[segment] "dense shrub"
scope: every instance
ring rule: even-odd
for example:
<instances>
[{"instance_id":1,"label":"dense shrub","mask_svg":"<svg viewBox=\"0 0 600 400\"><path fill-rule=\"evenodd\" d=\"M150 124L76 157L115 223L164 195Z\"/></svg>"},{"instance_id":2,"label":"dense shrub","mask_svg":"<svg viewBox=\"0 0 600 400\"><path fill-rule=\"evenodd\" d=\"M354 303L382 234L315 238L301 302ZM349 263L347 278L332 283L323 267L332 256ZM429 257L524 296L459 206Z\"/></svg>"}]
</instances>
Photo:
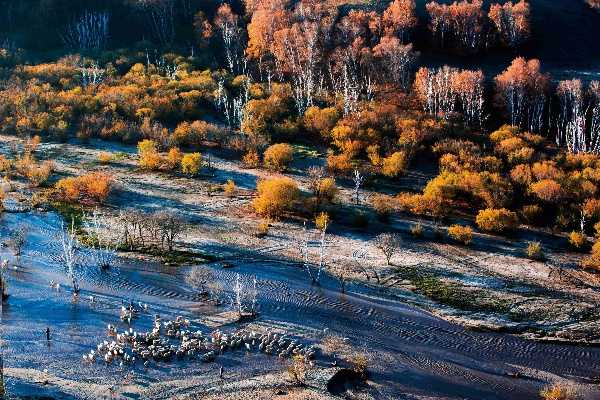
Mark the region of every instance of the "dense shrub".
<instances>
[{"instance_id":1,"label":"dense shrub","mask_svg":"<svg viewBox=\"0 0 600 400\"><path fill-rule=\"evenodd\" d=\"M560 184L555 181L551 179L545 179L531 184L529 188L530 192L537 196L541 200L550 203L555 203L559 201L563 196L563 191Z\"/></svg>"},{"instance_id":2,"label":"dense shrub","mask_svg":"<svg viewBox=\"0 0 600 400\"><path fill-rule=\"evenodd\" d=\"M139 165L141 169L148 170L157 170L161 166L162 158L158 150L158 146L156 142L150 139L146 139L138 143L138 147Z\"/></svg>"},{"instance_id":3,"label":"dense shrub","mask_svg":"<svg viewBox=\"0 0 600 400\"><path fill-rule=\"evenodd\" d=\"M448 235L453 239L465 245L467 245L471 243L473 236L473 232L471 227L456 224L452 225L448 228Z\"/></svg>"},{"instance_id":4,"label":"dense shrub","mask_svg":"<svg viewBox=\"0 0 600 400\"><path fill-rule=\"evenodd\" d=\"M404 172L405 168L407 167L407 163L406 156L404 152L399 151L394 153L388 157L384 158L382 166L382 172L385 176L390 177L395 177L399 175Z\"/></svg>"},{"instance_id":5,"label":"dense shrub","mask_svg":"<svg viewBox=\"0 0 600 400\"><path fill-rule=\"evenodd\" d=\"M581 250L586 247L588 243L587 238L582 232L576 231L572 231L569 235L569 244L574 248L578 250Z\"/></svg>"},{"instance_id":6,"label":"dense shrub","mask_svg":"<svg viewBox=\"0 0 600 400\"><path fill-rule=\"evenodd\" d=\"M292 161L294 152L293 148L288 144L282 143L272 145L266 149L263 155L263 160L265 167L271 170L276 171L281 171L285 170Z\"/></svg>"},{"instance_id":7,"label":"dense shrub","mask_svg":"<svg viewBox=\"0 0 600 400\"><path fill-rule=\"evenodd\" d=\"M487 208L489 209L480 210L476 218L476 222L479 228L485 231L501 233L502 232L513 230L518 226L518 219L516 213L503 208L501 209L495 209Z\"/></svg>"},{"instance_id":8,"label":"dense shrub","mask_svg":"<svg viewBox=\"0 0 600 400\"><path fill-rule=\"evenodd\" d=\"M196 152L197 153L188 153L184 155L181 159L181 167L182 173L188 175L193 176L198 174L202 166L202 158L201 154Z\"/></svg>"},{"instance_id":9,"label":"dense shrub","mask_svg":"<svg viewBox=\"0 0 600 400\"><path fill-rule=\"evenodd\" d=\"M259 181L257 185L257 190L258 194L253 203L254 208L257 213L266 217L274 218L278 218L282 216L284 212L291 210L295 202L299 196L299 190L297 184L292 179L285 177L276 177Z\"/></svg>"},{"instance_id":10,"label":"dense shrub","mask_svg":"<svg viewBox=\"0 0 600 400\"><path fill-rule=\"evenodd\" d=\"M372 197L371 203L379 219L383 221L386 221L394 210L394 206L395 202L391 196L379 194Z\"/></svg>"},{"instance_id":11,"label":"dense shrub","mask_svg":"<svg viewBox=\"0 0 600 400\"><path fill-rule=\"evenodd\" d=\"M90 201L102 203L106 200L112 188L112 179L108 174L96 172L77 177L71 177L60 179L56 184L56 188L60 199L69 202L83 202Z\"/></svg>"},{"instance_id":12,"label":"dense shrub","mask_svg":"<svg viewBox=\"0 0 600 400\"><path fill-rule=\"evenodd\" d=\"M335 155L332 154L327 157L327 169L333 173L345 174L349 172L353 169L353 165L349 156L345 154Z\"/></svg>"}]
</instances>

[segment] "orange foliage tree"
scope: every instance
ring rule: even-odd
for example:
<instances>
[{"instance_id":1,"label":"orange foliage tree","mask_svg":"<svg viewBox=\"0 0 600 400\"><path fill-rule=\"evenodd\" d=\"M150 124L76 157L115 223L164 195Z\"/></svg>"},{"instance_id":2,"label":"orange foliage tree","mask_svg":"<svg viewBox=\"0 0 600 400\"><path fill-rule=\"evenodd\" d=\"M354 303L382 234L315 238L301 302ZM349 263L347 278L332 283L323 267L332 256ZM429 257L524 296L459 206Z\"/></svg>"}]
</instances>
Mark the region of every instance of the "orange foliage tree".
<instances>
[{"instance_id":1,"label":"orange foliage tree","mask_svg":"<svg viewBox=\"0 0 600 400\"><path fill-rule=\"evenodd\" d=\"M507 45L514 48L526 40L530 33L529 17L530 13L529 3L523 0L514 3L509 1L503 5L497 4L491 4L488 16L493 23L503 42Z\"/></svg>"},{"instance_id":2,"label":"orange foliage tree","mask_svg":"<svg viewBox=\"0 0 600 400\"><path fill-rule=\"evenodd\" d=\"M404 43L408 38L410 31L417 25L416 8L415 0L395 0L390 3L388 7L384 12L382 17L382 21L385 34L387 36L397 35L399 37L400 41Z\"/></svg>"},{"instance_id":3,"label":"orange foliage tree","mask_svg":"<svg viewBox=\"0 0 600 400\"><path fill-rule=\"evenodd\" d=\"M531 131L535 132L539 132L544 125L544 113L547 101L547 93L549 82L549 76L540 72L540 62L536 59L529 60L519 57L512 61L511 65L503 72L495 77L496 91L496 102L503 108L510 119L511 125L525 127Z\"/></svg>"},{"instance_id":4,"label":"orange foliage tree","mask_svg":"<svg viewBox=\"0 0 600 400\"><path fill-rule=\"evenodd\" d=\"M437 36L442 47L446 46L447 40L447 36L451 36L462 48L472 50L478 49L481 44L483 35L483 23L482 0L464 0L459 2L455 2L449 5L435 2L427 3L426 8L430 16L431 20L430 28L435 36Z\"/></svg>"}]
</instances>

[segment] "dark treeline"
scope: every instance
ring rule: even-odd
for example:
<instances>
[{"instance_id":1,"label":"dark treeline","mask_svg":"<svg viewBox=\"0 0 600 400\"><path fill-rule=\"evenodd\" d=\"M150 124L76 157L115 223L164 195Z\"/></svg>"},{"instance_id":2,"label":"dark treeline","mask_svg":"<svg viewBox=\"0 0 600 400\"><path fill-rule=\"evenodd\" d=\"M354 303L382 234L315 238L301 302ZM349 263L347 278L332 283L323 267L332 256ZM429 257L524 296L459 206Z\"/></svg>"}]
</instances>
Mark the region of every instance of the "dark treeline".
<instances>
[{"instance_id":1,"label":"dark treeline","mask_svg":"<svg viewBox=\"0 0 600 400\"><path fill-rule=\"evenodd\" d=\"M148 41L158 46L170 46L176 44L181 47L193 44L193 17L200 10L210 16L216 8L217 0L169 0L165 1L145 0L1 0L0 5L0 39L13 46L33 51L47 51L61 49L68 46L64 38L69 29L86 15L93 14L108 14L108 30L109 34L106 46L111 48L130 46L137 42Z\"/></svg>"}]
</instances>

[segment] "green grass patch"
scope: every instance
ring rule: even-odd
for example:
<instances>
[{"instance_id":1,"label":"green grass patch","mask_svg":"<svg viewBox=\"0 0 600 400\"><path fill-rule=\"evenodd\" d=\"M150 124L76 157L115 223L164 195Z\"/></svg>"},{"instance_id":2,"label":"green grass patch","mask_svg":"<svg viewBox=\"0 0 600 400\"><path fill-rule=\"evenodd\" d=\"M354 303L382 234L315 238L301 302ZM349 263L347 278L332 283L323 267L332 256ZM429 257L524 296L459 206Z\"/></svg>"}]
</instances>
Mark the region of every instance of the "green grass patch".
<instances>
[{"instance_id":1,"label":"green grass patch","mask_svg":"<svg viewBox=\"0 0 600 400\"><path fill-rule=\"evenodd\" d=\"M480 312L508 313L511 308L509 301L497 299L490 295L489 291L482 289L468 289L457 283L444 281L438 277L430 273L417 270L413 268L403 268L397 272L405 279L409 280L416 288L418 292L431 299L439 303L447 305L460 310Z\"/></svg>"}]
</instances>

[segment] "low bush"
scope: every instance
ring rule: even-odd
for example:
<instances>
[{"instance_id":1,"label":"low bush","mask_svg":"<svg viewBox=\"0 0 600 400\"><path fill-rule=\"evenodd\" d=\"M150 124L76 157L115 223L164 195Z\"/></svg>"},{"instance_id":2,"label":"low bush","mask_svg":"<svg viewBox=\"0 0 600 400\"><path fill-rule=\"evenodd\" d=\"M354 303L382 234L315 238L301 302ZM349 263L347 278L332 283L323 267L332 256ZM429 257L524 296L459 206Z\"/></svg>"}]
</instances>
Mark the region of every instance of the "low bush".
<instances>
[{"instance_id":1,"label":"low bush","mask_svg":"<svg viewBox=\"0 0 600 400\"><path fill-rule=\"evenodd\" d=\"M423 225L419 223L412 225L410 230L411 234L414 238L420 238L423 236L424 230Z\"/></svg>"},{"instance_id":2,"label":"low bush","mask_svg":"<svg viewBox=\"0 0 600 400\"><path fill-rule=\"evenodd\" d=\"M568 239L570 244L573 248L577 250L581 250L585 248L586 247L588 243L587 238L582 232L576 231L572 231L569 235Z\"/></svg>"},{"instance_id":3,"label":"low bush","mask_svg":"<svg viewBox=\"0 0 600 400\"><path fill-rule=\"evenodd\" d=\"M255 168L259 166L260 164L260 157L257 151L255 150L251 150L244 154L242 161L247 168Z\"/></svg>"},{"instance_id":4,"label":"low bush","mask_svg":"<svg viewBox=\"0 0 600 400\"><path fill-rule=\"evenodd\" d=\"M237 189L234 181L230 179L223 185L223 190L224 194L228 197L234 197L236 193Z\"/></svg>"},{"instance_id":5,"label":"low bush","mask_svg":"<svg viewBox=\"0 0 600 400\"><path fill-rule=\"evenodd\" d=\"M181 159L181 167L182 173L190 176L194 176L198 174L202 166L202 157L200 153L194 152L196 153L188 153L184 155Z\"/></svg>"},{"instance_id":6,"label":"low bush","mask_svg":"<svg viewBox=\"0 0 600 400\"><path fill-rule=\"evenodd\" d=\"M285 177L276 177L259 181L257 185L258 196L254 199L253 204L255 211L260 215L272 218L279 218L287 211L291 210L300 193L296 182L289 178Z\"/></svg>"},{"instance_id":7,"label":"low bush","mask_svg":"<svg viewBox=\"0 0 600 400\"><path fill-rule=\"evenodd\" d=\"M394 198L388 195L379 194L372 197L371 202L372 206L376 213L379 220L382 221L387 221L394 210Z\"/></svg>"},{"instance_id":8,"label":"low bush","mask_svg":"<svg viewBox=\"0 0 600 400\"><path fill-rule=\"evenodd\" d=\"M293 160L293 156L294 152L292 147L288 144L284 143L281 143L272 145L266 149L263 156L263 160L265 168L275 171L284 171L289 165Z\"/></svg>"},{"instance_id":9,"label":"low bush","mask_svg":"<svg viewBox=\"0 0 600 400\"><path fill-rule=\"evenodd\" d=\"M533 260L542 260L544 257L542 246L540 242L535 241L533 242L529 242L526 249L526 253L527 257Z\"/></svg>"},{"instance_id":10,"label":"low bush","mask_svg":"<svg viewBox=\"0 0 600 400\"><path fill-rule=\"evenodd\" d=\"M455 224L448 227L448 235L453 239L465 245L469 245L471 243L473 236L473 232L471 227Z\"/></svg>"},{"instance_id":11,"label":"low bush","mask_svg":"<svg viewBox=\"0 0 600 400\"><path fill-rule=\"evenodd\" d=\"M96 172L77 177L70 177L61 179L56 183L56 187L59 198L64 201L71 202L82 202L89 201L101 203L105 201L109 194L112 188L112 179L108 174Z\"/></svg>"},{"instance_id":12,"label":"low bush","mask_svg":"<svg viewBox=\"0 0 600 400\"><path fill-rule=\"evenodd\" d=\"M504 208L500 209L496 209L488 208L489 209L480 210L476 218L476 222L479 228L485 231L501 233L513 230L518 226L518 219L517 214Z\"/></svg>"},{"instance_id":13,"label":"low bush","mask_svg":"<svg viewBox=\"0 0 600 400\"><path fill-rule=\"evenodd\" d=\"M557 383L550 385L546 386L540 391L540 395L543 400L577 400L579 397L574 387Z\"/></svg>"}]
</instances>

